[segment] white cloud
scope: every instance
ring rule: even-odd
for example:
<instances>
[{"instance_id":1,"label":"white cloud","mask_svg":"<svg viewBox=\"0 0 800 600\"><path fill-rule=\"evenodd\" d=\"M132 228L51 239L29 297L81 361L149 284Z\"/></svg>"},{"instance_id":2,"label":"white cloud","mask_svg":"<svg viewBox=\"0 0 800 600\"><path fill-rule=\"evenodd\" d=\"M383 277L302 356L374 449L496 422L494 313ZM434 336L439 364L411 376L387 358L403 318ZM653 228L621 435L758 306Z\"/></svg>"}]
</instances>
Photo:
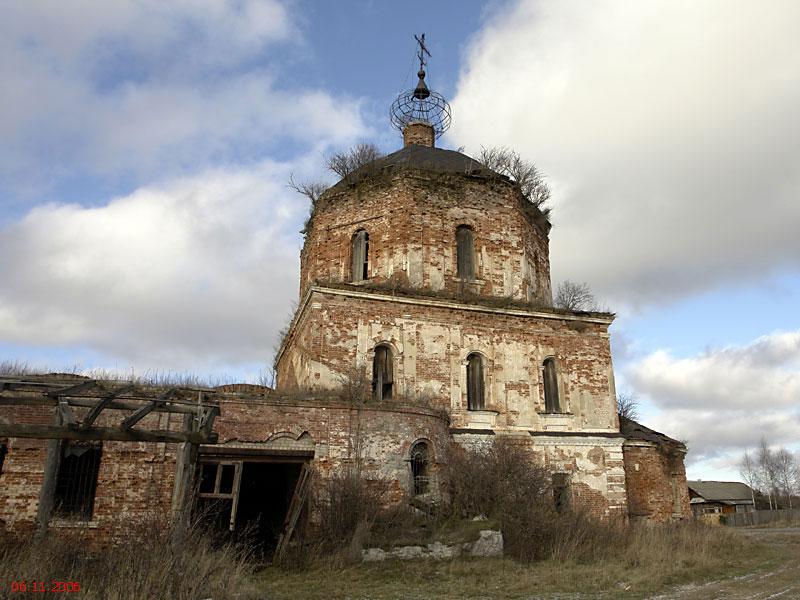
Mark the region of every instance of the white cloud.
<instances>
[{"instance_id":1,"label":"white cloud","mask_svg":"<svg viewBox=\"0 0 800 600\"><path fill-rule=\"evenodd\" d=\"M800 43L800 5L790 0L759 4L751 2L646 2L606 0L590 3L522 0L502 12L472 40L453 104L452 139L474 151L480 145L510 145L539 164L553 184L555 209L551 253L555 278L588 281L598 295L618 306L624 301L646 303L675 298L726 281L756 280L779 266L800 267L800 239L795 230L800 218L800 140L797 107L800 103Z\"/></svg>"},{"instance_id":2,"label":"white cloud","mask_svg":"<svg viewBox=\"0 0 800 600\"><path fill-rule=\"evenodd\" d=\"M98 208L85 208L75 205L52 205L36 207L21 221L0 231L0 277L5 283L0 290L0 338L10 343L89 347L139 369L218 370L218 366L269 361L276 332L284 324L291 300L296 297L298 282L299 230L307 206L284 186L288 176L288 166L266 163L253 170L211 170L199 175L141 189Z\"/></svg>"},{"instance_id":3,"label":"white cloud","mask_svg":"<svg viewBox=\"0 0 800 600\"><path fill-rule=\"evenodd\" d=\"M773 445L795 445L800 438L800 330L793 332L777 332L757 339L745 346L734 346L712 349L688 358L676 358L662 350L650 354L626 370L625 379L642 397L650 401L660 412L648 420L648 424L675 437L688 440L691 450L689 457L692 462L708 457L721 457L755 447L763 436Z\"/></svg>"},{"instance_id":4,"label":"white cloud","mask_svg":"<svg viewBox=\"0 0 800 600\"><path fill-rule=\"evenodd\" d=\"M40 1L4 4L0 10L0 77L5 85L0 104L0 181L20 195L30 185L82 174L109 178L133 176L139 182L195 171L213 164L248 161L294 144L321 146L346 142L366 132L358 99L336 98L323 90L299 87L286 76L284 54L297 51L304 44L285 5L272 0L244 0L230 3L213 0L181 0L177 2L120 0L99 4L92 2L55 3Z\"/></svg>"}]
</instances>

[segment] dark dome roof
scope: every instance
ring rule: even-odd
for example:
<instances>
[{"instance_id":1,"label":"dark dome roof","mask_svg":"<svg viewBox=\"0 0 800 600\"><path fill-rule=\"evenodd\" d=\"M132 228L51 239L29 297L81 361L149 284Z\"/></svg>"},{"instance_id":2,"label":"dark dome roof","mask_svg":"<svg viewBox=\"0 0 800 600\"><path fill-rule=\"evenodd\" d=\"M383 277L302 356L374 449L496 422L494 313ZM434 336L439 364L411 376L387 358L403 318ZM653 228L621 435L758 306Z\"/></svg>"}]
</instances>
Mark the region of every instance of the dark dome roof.
<instances>
[{"instance_id":1,"label":"dark dome roof","mask_svg":"<svg viewBox=\"0 0 800 600\"><path fill-rule=\"evenodd\" d=\"M334 188L361 180L374 172L397 171L407 169L416 169L436 172L455 173L493 177L506 178L488 168L481 163L460 152L413 144L359 168L334 186Z\"/></svg>"}]
</instances>

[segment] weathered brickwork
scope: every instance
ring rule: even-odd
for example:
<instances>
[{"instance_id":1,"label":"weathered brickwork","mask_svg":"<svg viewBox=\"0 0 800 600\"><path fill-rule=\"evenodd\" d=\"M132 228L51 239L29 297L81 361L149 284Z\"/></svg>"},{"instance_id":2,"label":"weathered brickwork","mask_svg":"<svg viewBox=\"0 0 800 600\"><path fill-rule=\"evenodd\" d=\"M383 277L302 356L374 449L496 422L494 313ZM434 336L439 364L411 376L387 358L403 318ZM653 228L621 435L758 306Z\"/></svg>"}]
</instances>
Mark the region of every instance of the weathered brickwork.
<instances>
[{"instance_id":1,"label":"weathered brickwork","mask_svg":"<svg viewBox=\"0 0 800 600\"><path fill-rule=\"evenodd\" d=\"M611 319L531 312L417 297L403 298L362 290L346 290L316 286L302 307L277 367L279 388L334 389L341 386L344 378L360 377L370 381L374 348L381 343L392 345L396 389L402 396L427 399L449 412L454 427L491 427L545 431L618 432L609 340L606 329ZM472 352L480 352L486 359L486 411L468 411L466 395L466 357ZM541 363L548 356L556 356L559 368L560 414L545 413Z\"/></svg>"},{"instance_id":2,"label":"weathered brickwork","mask_svg":"<svg viewBox=\"0 0 800 600\"><path fill-rule=\"evenodd\" d=\"M677 445L667 445L638 440L625 441L624 458L629 514L632 519L644 519L662 522L690 516L689 495L683 459L685 451Z\"/></svg>"},{"instance_id":3,"label":"weathered brickwork","mask_svg":"<svg viewBox=\"0 0 800 600\"><path fill-rule=\"evenodd\" d=\"M357 464L368 478L378 479L387 485L386 501L399 501L410 493L411 477L408 452L413 442L426 441L430 452L430 472L434 476L440 466L446 464L450 440L447 417L439 411L416 407L393 405L374 405L360 407L335 399L296 399L253 394L255 386L222 386L217 397L222 409L214 427L219 436L216 452L247 450L277 460L286 455L304 454L321 477ZM89 525L99 533L110 531L123 520L158 515L168 518L174 480L177 444L105 441L103 445L92 516ZM30 523L36 519L47 442L43 440L12 438L8 443L0 481L0 519L14 526ZM0 406L0 421L44 425L52 421L52 408L40 407L32 408ZM181 426L181 416L159 414L147 416L151 428L178 431ZM75 524L54 518L51 525L58 527ZM100 426L112 425L102 412ZM81 418L87 409L76 408L76 414ZM200 446L201 457L208 447Z\"/></svg>"},{"instance_id":4,"label":"weathered brickwork","mask_svg":"<svg viewBox=\"0 0 800 600\"><path fill-rule=\"evenodd\" d=\"M311 282L350 282L353 241L356 232L363 229L369 234L368 259L368 283L423 290L458 292L465 290L477 295L531 302L547 306L552 303L548 246L549 225L521 195L511 182L499 178L412 170L399 173L382 173L351 186L343 182L328 191L319 202L308 227L301 257L301 298ZM455 228L462 225L470 226L474 235L475 278L466 280L457 277Z\"/></svg>"}]
</instances>

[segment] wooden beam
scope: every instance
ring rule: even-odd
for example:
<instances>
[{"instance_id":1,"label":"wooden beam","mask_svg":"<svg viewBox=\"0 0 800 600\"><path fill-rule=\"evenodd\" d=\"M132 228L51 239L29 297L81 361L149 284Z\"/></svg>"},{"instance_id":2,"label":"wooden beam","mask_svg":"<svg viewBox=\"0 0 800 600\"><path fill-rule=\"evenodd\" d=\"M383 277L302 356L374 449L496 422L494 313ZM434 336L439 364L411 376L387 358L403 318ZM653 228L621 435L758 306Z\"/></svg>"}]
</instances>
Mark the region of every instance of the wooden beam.
<instances>
[{"instance_id":1,"label":"wooden beam","mask_svg":"<svg viewBox=\"0 0 800 600\"><path fill-rule=\"evenodd\" d=\"M132 390L135 386L131 383L130 385L124 386L106 394L100 399L96 403L85 416L81 424L82 429L88 429L94 422L104 408L117 397Z\"/></svg>"},{"instance_id":2,"label":"wooden beam","mask_svg":"<svg viewBox=\"0 0 800 600\"><path fill-rule=\"evenodd\" d=\"M11 405L44 406L53 406L58 404L58 399L45 396L30 397L20 396L0 396L0 406ZM118 410L137 411L143 407L142 402L152 403L153 399L147 398L135 398L137 399L113 400L104 408ZM197 410L197 404L165 404L161 406L156 406L153 410L157 412L164 412L182 414L195 414ZM82 398L66 398L69 406L93 408L98 400L84 397Z\"/></svg>"},{"instance_id":3,"label":"wooden beam","mask_svg":"<svg viewBox=\"0 0 800 600\"><path fill-rule=\"evenodd\" d=\"M164 402L172 395L175 393L175 389L173 388L163 393L156 399L143 406L131 415L124 419L120 425L122 430L128 430L144 418L147 414L164 406Z\"/></svg>"},{"instance_id":4,"label":"wooden beam","mask_svg":"<svg viewBox=\"0 0 800 600\"><path fill-rule=\"evenodd\" d=\"M72 395L98 387L99 387L95 380L92 380L57 390L47 392L48 395L55 397L68 395Z\"/></svg>"},{"instance_id":5,"label":"wooden beam","mask_svg":"<svg viewBox=\"0 0 800 600\"><path fill-rule=\"evenodd\" d=\"M0 424L0 437L30 438L43 439L64 439L92 441L97 440L153 442L175 443L190 442L194 444L209 443L216 443L218 436L214 434L207 435L201 431L182 432L159 430L142 430L132 429L125 431L118 428L102 428L92 427L85 429L81 429L59 426Z\"/></svg>"},{"instance_id":6,"label":"wooden beam","mask_svg":"<svg viewBox=\"0 0 800 600\"><path fill-rule=\"evenodd\" d=\"M201 417L200 426L200 430L206 435L211 435L215 418L220 414L220 407L217 405L206 406Z\"/></svg>"},{"instance_id":7,"label":"wooden beam","mask_svg":"<svg viewBox=\"0 0 800 600\"><path fill-rule=\"evenodd\" d=\"M67 426L72 426L76 425L78 421L76 416L67 402L67 401L60 399L58 403L58 411L60 412L62 420Z\"/></svg>"}]
</instances>

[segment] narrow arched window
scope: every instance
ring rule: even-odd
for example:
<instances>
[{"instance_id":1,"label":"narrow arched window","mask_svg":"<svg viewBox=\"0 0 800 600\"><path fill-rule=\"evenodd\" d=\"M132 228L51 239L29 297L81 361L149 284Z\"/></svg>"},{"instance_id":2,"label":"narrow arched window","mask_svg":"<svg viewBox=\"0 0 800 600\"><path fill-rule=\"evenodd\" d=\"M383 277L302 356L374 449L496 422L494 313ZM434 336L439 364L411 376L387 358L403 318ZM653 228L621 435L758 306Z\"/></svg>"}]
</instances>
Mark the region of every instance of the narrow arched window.
<instances>
[{"instance_id":1,"label":"narrow arched window","mask_svg":"<svg viewBox=\"0 0 800 600\"><path fill-rule=\"evenodd\" d=\"M351 281L356 282L362 281L368 278L368 262L369 236L366 230L359 229L353 237L351 273Z\"/></svg>"},{"instance_id":2,"label":"narrow arched window","mask_svg":"<svg viewBox=\"0 0 800 600\"><path fill-rule=\"evenodd\" d=\"M424 494L428 491L430 479L429 474L429 454L428 445L423 441L418 441L411 447L410 454L410 461L413 489L414 496Z\"/></svg>"},{"instance_id":3,"label":"narrow arched window","mask_svg":"<svg viewBox=\"0 0 800 600\"><path fill-rule=\"evenodd\" d=\"M474 279L475 275L474 261L474 245L473 232L471 228L465 225L461 225L456 228L457 262L457 277L464 279Z\"/></svg>"},{"instance_id":4,"label":"narrow arched window","mask_svg":"<svg viewBox=\"0 0 800 600\"><path fill-rule=\"evenodd\" d=\"M393 367L392 352L390 347L386 345L380 345L375 348L375 352L373 364L373 373L372 388L374 398L379 401L392 398L393 380Z\"/></svg>"},{"instance_id":5,"label":"narrow arched window","mask_svg":"<svg viewBox=\"0 0 800 600\"><path fill-rule=\"evenodd\" d=\"M471 353L467 358L467 404L468 410L483 410L485 405L484 365L482 356L477 353Z\"/></svg>"},{"instance_id":6,"label":"narrow arched window","mask_svg":"<svg viewBox=\"0 0 800 600\"><path fill-rule=\"evenodd\" d=\"M550 413L557 413L561 412L558 387L557 369L554 357L547 357L543 363L543 380L545 403L545 412Z\"/></svg>"}]
</instances>

